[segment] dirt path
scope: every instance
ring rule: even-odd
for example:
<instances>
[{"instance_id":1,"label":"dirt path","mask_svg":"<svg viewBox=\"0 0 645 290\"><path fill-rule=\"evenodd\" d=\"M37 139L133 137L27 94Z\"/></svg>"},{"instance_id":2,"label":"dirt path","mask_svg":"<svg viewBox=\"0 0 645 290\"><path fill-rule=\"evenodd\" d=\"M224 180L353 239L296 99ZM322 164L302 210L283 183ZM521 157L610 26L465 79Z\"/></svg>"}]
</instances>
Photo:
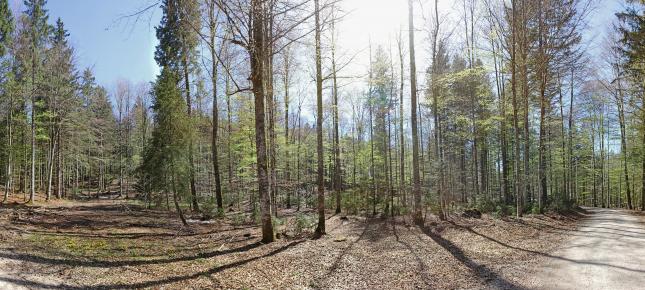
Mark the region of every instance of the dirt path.
<instances>
[{"instance_id":1,"label":"dirt path","mask_svg":"<svg viewBox=\"0 0 645 290\"><path fill-rule=\"evenodd\" d=\"M643 289L645 285L645 216L638 216L623 210L603 209L587 209L591 214L578 230L571 232L572 238L557 251L553 253L537 276L538 284L544 289Z\"/></svg>"}]
</instances>

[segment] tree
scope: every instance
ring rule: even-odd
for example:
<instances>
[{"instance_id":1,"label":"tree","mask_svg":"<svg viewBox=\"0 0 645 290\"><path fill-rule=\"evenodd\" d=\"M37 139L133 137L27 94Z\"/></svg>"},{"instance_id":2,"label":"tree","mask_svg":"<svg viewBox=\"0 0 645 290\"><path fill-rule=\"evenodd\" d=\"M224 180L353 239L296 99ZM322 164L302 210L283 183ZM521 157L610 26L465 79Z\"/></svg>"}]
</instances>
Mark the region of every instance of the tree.
<instances>
[{"instance_id":1,"label":"tree","mask_svg":"<svg viewBox=\"0 0 645 290\"><path fill-rule=\"evenodd\" d=\"M640 95L641 99L640 117L642 124L642 143L641 147L642 153L642 170L645 172L645 91L643 88L645 85L645 1L641 0L639 5L637 0L631 0L635 7L630 7L625 11L618 13L617 16L620 22L619 31L621 35L620 41L622 45L619 49L623 56L626 60L623 65L625 70L629 73L630 79L636 89L634 95ZM645 211L645 173L642 175L641 202L641 211ZM629 194L627 199L632 200ZM627 180L627 174L625 169L625 176ZM631 209L631 201L629 201L629 206ZM622 125L621 130L623 129L624 125Z\"/></svg>"},{"instance_id":2,"label":"tree","mask_svg":"<svg viewBox=\"0 0 645 290\"><path fill-rule=\"evenodd\" d=\"M69 46L67 39L69 35L60 17L56 22L51 39L51 46L46 53L44 65L44 71L47 76L48 81L43 86L50 95L45 105L46 109L43 116L44 120L49 126L48 135L49 151L47 163L47 169L46 200L50 199L52 192L54 177L54 164L58 164L56 167L56 183L61 184L61 168L60 164L62 156L61 144L61 135L63 130L62 126L72 120L68 119L73 116L72 111L75 105L78 105L78 98L76 94L77 82L77 73L73 62L74 52L73 48ZM56 197L60 198L61 191L60 188L56 191Z\"/></svg>"},{"instance_id":3,"label":"tree","mask_svg":"<svg viewBox=\"0 0 645 290\"><path fill-rule=\"evenodd\" d=\"M187 155L190 136L190 123L187 118L184 110L185 104L177 85L179 81L175 72L164 67L153 88L154 96L153 110L155 117L155 124L150 145L146 150L141 168L145 177L144 181L149 189L172 193L175 208L183 224L188 225L178 202L178 196L186 193L191 185L187 182L190 172Z\"/></svg>"},{"instance_id":4,"label":"tree","mask_svg":"<svg viewBox=\"0 0 645 290\"><path fill-rule=\"evenodd\" d=\"M325 234L325 212L324 189L323 138L322 126L323 124L323 111L322 88L323 83L322 72L321 39L320 7L319 0L314 0L315 10L315 48L316 70L316 105L317 111L316 115L317 165L317 182L318 204L318 223L314 234L319 237Z\"/></svg>"},{"instance_id":5,"label":"tree","mask_svg":"<svg viewBox=\"0 0 645 290\"><path fill-rule=\"evenodd\" d=\"M419 170L419 145L417 119L417 100L416 67L414 44L414 32L413 9L413 0L408 0L409 41L410 59L410 75L411 97L411 121L412 139L413 185L414 207L414 222L418 225L423 225L423 221L421 209L421 194Z\"/></svg>"},{"instance_id":6,"label":"tree","mask_svg":"<svg viewBox=\"0 0 645 290\"><path fill-rule=\"evenodd\" d=\"M273 242L275 238L272 223L270 201L270 187L269 183L266 151L265 108L265 88L263 75L265 70L264 65L266 54L267 40L264 35L263 30L266 22L264 7L266 1L262 0L252 0L250 6L250 11L252 27L252 38L250 42L249 54L251 66L251 80L255 103L255 132L257 167L258 193L260 200L260 209L262 229L262 241L265 243Z\"/></svg>"},{"instance_id":7,"label":"tree","mask_svg":"<svg viewBox=\"0 0 645 290\"><path fill-rule=\"evenodd\" d=\"M28 19L28 35L31 48L30 51L30 60L29 69L31 72L30 94L31 108L31 148L30 193L28 202L33 202L35 198L36 185L35 181L36 175L36 154L37 136L36 117L38 113L37 102L37 97L42 93L37 84L37 78L42 77L40 72L44 48L49 34L50 27L47 23L48 19L47 11L45 8L46 0L25 0L24 4L26 8L25 13Z\"/></svg>"},{"instance_id":8,"label":"tree","mask_svg":"<svg viewBox=\"0 0 645 290\"><path fill-rule=\"evenodd\" d=\"M215 177L215 191L218 210L223 211L222 191L219 164L218 141L219 121L218 94L217 78L218 76L218 60L216 48L216 39L218 27L218 16L215 12L216 8L215 4L215 0L211 0L208 8L209 26L209 47L211 55L212 64L211 77L213 95L212 114L213 125L212 132L212 139L211 143L214 175ZM222 49L224 46L222 43L219 53L221 56Z\"/></svg>"},{"instance_id":9,"label":"tree","mask_svg":"<svg viewBox=\"0 0 645 290\"><path fill-rule=\"evenodd\" d=\"M195 23L200 18L199 14L198 3L194 0L163 0L161 5L163 13L162 19L160 24L156 29L156 33L160 43L155 52L155 59L160 66L173 70L177 74L181 73L184 87L183 87L186 98L186 110L189 120L192 120L192 100L190 86L190 76L192 68L191 64L197 42L197 37L194 27L199 26ZM195 173L193 155L193 145L192 140L189 140L189 153L187 157L190 165L189 179L190 179L191 204L194 210L198 211L199 209L195 184ZM191 132L193 127L188 127Z\"/></svg>"},{"instance_id":10,"label":"tree","mask_svg":"<svg viewBox=\"0 0 645 290\"><path fill-rule=\"evenodd\" d=\"M333 149L334 169L332 182L336 196L336 206L335 213L338 214L341 212L341 195L342 187L341 174L340 147L339 124L339 114L338 110L339 103L338 82L336 58L336 35L335 24L336 20L335 17L336 11L334 6L332 6L332 18L334 18L331 23L331 50L332 72L333 92L332 90L333 98L333 104L332 108L333 112Z\"/></svg>"},{"instance_id":11,"label":"tree","mask_svg":"<svg viewBox=\"0 0 645 290\"><path fill-rule=\"evenodd\" d=\"M12 90L14 85L14 78L12 74L6 70L11 69L4 60L12 41L12 34L14 30L14 22L12 13L7 0L0 0L0 59L4 78L0 80L0 88L2 97L9 100L7 108L7 122L6 151L7 151L6 176L5 188L3 202L7 201L12 187L13 143L13 124L14 96L15 92Z\"/></svg>"}]
</instances>

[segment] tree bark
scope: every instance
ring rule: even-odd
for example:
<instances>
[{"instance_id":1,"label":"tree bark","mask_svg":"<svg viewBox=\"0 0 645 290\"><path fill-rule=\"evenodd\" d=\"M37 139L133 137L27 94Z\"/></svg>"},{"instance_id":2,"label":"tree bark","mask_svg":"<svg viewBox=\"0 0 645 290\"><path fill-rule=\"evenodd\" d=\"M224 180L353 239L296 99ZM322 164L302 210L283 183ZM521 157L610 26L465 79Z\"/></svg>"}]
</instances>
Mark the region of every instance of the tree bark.
<instances>
[{"instance_id":1,"label":"tree bark","mask_svg":"<svg viewBox=\"0 0 645 290\"><path fill-rule=\"evenodd\" d=\"M315 233L318 237L325 234L325 214L324 191L324 178L323 149L323 134L322 130L323 120L322 84L323 82L322 77L321 36L320 9L319 4L319 0L314 0L315 6L315 46L316 68L317 115L316 118L317 145L317 175L318 209L318 222Z\"/></svg>"},{"instance_id":2,"label":"tree bark","mask_svg":"<svg viewBox=\"0 0 645 290\"><path fill-rule=\"evenodd\" d=\"M209 17L210 21L209 25L210 31L210 48L212 63L212 72L211 77L213 94L212 115L212 138L211 142L212 156L215 184L215 191L217 207L220 212L223 210L223 206L221 182L219 163L218 144L219 118L218 100L217 91L218 64L215 47L215 40L217 29L217 19L215 19L215 4L212 0L209 7Z\"/></svg>"},{"instance_id":3,"label":"tree bark","mask_svg":"<svg viewBox=\"0 0 645 290\"><path fill-rule=\"evenodd\" d=\"M407 204L405 192L405 146L404 123L403 95L404 89L404 66L403 45L401 37L401 34L399 34L398 44L398 48L400 65L400 77L399 102L399 140L400 154L399 169L400 173L399 180L400 178L399 189L403 197L403 205L407 208Z\"/></svg>"},{"instance_id":4,"label":"tree bark","mask_svg":"<svg viewBox=\"0 0 645 290\"><path fill-rule=\"evenodd\" d=\"M338 105L339 101L337 79L337 72L335 54L336 49L334 24L336 20L332 20L331 27L331 52L332 70L333 92L333 144L334 166L333 183L336 196L336 208L335 213L338 214L341 212L341 193L342 189L341 178L340 145L339 127L339 118Z\"/></svg>"},{"instance_id":5,"label":"tree bark","mask_svg":"<svg viewBox=\"0 0 645 290\"><path fill-rule=\"evenodd\" d=\"M626 186L627 200L627 204L629 210L633 208L632 202L631 189L629 178L627 149L626 136L625 121L623 97L620 87L617 96L617 103L618 107L619 121L621 140L621 152L623 157L624 167L624 175Z\"/></svg>"},{"instance_id":6,"label":"tree bark","mask_svg":"<svg viewBox=\"0 0 645 290\"><path fill-rule=\"evenodd\" d=\"M511 59L511 87L512 97L514 137L514 171L514 188L516 199L516 216L520 218L523 214L524 197L525 195L524 176L521 171L522 169L520 163L520 139L519 134L520 130L519 121L519 107L517 93L517 47L517 35L518 31L517 27L518 23L517 19L516 0L511 0L512 5L511 16L511 26L512 32L511 47L511 51L510 55Z\"/></svg>"},{"instance_id":7,"label":"tree bark","mask_svg":"<svg viewBox=\"0 0 645 290\"><path fill-rule=\"evenodd\" d=\"M10 192L12 187L12 179L13 147L13 130L12 132L13 126L13 94L9 93L9 105L7 117L7 149L8 153L7 160L7 175L5 184L5 188L4 197L2 203L7 202L9 197Z\"/></svg>"},{"instance_id":8,"label":"tree bark","mask_svg":"<svg viewBox=\"0 0 645 290\"><path fill-rule=\"evenodd\" d=\"M273 242L275 240L271 215L270 198L270 189L268 177L266 149L265 113L264 102L265 98L264 91L264 66L265 48L267 44L263 31L264 27L264 13L263 8L264 0L251 0L251 6L252 28L252 46L249 51L250 55L251 69L251 80L253 87L255 110L255 131L258 189L258 193L260 200L260 209L262 228L262 242L267 243Z\"/></svg>"},{"instance_id":9,"label":"tree bark","mask_svg":"<svg viewBox=\"0 0 645 290\"><path fill-rule=\"evenodd\" d=\"M414 223L422 227L424 223L422 214L420 181L419 170L419 146L417 120L417 112L416 69L414 43L414 31L413 8L413 0L408 0L409 41L410 57L410 75L411 97L411 113L412 147L413 179L414 210Z\"/></svg>"}]
</instances>

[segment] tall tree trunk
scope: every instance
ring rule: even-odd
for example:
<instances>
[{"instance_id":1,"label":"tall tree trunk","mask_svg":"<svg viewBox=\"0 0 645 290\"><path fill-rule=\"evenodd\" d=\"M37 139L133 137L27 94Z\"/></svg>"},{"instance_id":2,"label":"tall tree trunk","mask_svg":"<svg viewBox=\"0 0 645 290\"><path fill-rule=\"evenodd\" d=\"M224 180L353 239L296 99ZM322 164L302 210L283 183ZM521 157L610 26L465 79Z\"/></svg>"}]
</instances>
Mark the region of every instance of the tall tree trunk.
<instances>
[{"instance_id":1,"label":"tall tree trunk","mask_svg":"<svg viewBox=\"0 0 645 290\"><path fill-rule=\"evenodd\" d=\"M277 164L276 160L277 152L276 133L275 129L276 117L276 108L274 90L274 46L273 41L274 21L273 10L275 7L275 0L269 0L264 8L265 12L264 32L267 43L265 55L265 83L266 111L268 122L268 131L267 133L269 141L268 148L268 161L270 192L271 209L274 216L278 217L277 202Z\"/></svg>"},{"instance_id":2,"label":"tall tree trunk","mask_svg":"<svg viewBox=\"0 0 645 290\"><path fill-rule=\"evenodd\" d=\"M627 203L628 209L633 209L632 203L631 188L629 179L628 164L627 148L626 137L625 120L624 109L624 104L622 92L619 87L619 91L617 95L617 103L618 107L619 121L621 140L621 152L623 157L624 163L624 175L626 186L627 199Z\"/></svg>"},{"instance_id":3,"label":"tall tree trunk","mask_svg":"<svg viewBox=\"0 0 645 290\"><path fill-rule=\"evenodd\" d=\"M505 204L511 204L511 199L510 190L508 180L508 159L506 129L506 114L505 93L503 87L503 80L500 82L500 74L498 69L497 52L495 42L491 38L491 45L493 49L493 55L495 74L495 80L499 99L500 119L500 136L501 166L502 184L501 189Z\"/></svg>"},{"instance_id":4,"label":"tall tree trunk","mask_svg":"<svg viewBox=\"0 0 645 290\"><path fill-rule=\"evenodd\" d=\"M297 138L296 157L296 164L297 186L297 198L296 211L300 211L301 199L300 200L301 184L301 148L302 130L301 122L302 102L298 103L297 120L297 130L298 134Z\"/></svg>"},{"instance_id":5,"label":"tall tree trunk","mask_svg":"<svg viewBox=\"0 0 645 290\"><path fill-rule=\"evenodd\" d=\"M212 134L211 147L212 151L213 173L215 181L215 192L217 207L220 212L223 210L223 206L221 182L219 166L218 142L219 120L218 98L217 93L218 59L216 50L215 49L215 41L217 30L217 20L215 16L215 2L211 0L209 7L209 16L210 24L209 22L210 34L210 50L212 62L212 69L211 78L213 94L212 115Z\"/></svg>"},{"instance_id":6,"label":"tall tree trunk","mask_svg":"<svg viewBox=\"0 0 645 290\"><path fill-rule=\"evenodd\" d=\"M13 94L9 93L9 105L7 117L7 172L6 177L4 197L2 203L7 202L9 197L10 192L12 189L12 174L13 152L13 117Z\"/></svg>"},{"instance_id":7,"label":"tall tree trunk","mask_svg":"<svg viewBox=\"0 0 645 290\"><path fill-rule=\"evenodd\" d=\"M596 174L596 167L595 146L595 115L593 119L592 117L591 128L591 141L592 153L591 157L592 165L592 201L593 207L597 207L597 203Z\"/></svg>"},{"instance_id":8,"label":"tall tree trunk","mask_svg":"<svg viewBox=\"0 0 645 290\"><path fill-rule=\"evenodd\" d=\"M522 169L520 165L520 139L519 134L520 130L519 121L519 110L517 86L518 77L517 76L517 42L518 26L516 6L516 0L511 0L512 5L511 26L512 31L511 50L510 56L511 58L511 85L512 99L513 115L514 149L513 156L514 154L514 188L516 199L516 216L521 217L523 213L524 199L525 194L524 177L521 171Z\"/></svg>"},{"instance_id":9,"label":"tall tree trunk","mask_svg":"<svg viewBox=\"0 0 645 290\"><path fill-rule=\"evenodd\" d=\"M291 169L289 165L290 161L290 151L289 144L290 146L289 131L289 106L290 100L289 96L290 78L290 61L291 56L289 47L284 52L284 94L285 92L284 101L284 120L285 154L285 178L287 182L291 182ZM292 189L288 187L287 191L286 202L286 208L289 209L291 208L291 195Z\"/></svg>"},{"instance_id":10,"label":"tall tree trunk","mask_svg":"<svg viewBox=\"0 0 645 290\"><path fill-rule=\"evenodd\" d=\"M445 184L444 163L443 157L441 129L442 128L438 103L438 99L439 89L436 84L438 81L438 75L437 66L433 64L431 73L432 83L432 87L431 87L433 102L433 113L435 129L434 139L435 143L435 154L439 163L438 167L439 173L439 180L437 189L437 193L439 200L440 212L439 216L442 220L446 218L445 210L444 189ZM435 64L438 57L439 18L438 9L438 0L435 0L435 21L432 33L432 63Z\"/></svg>"},{"instance_id":11,"label":"tall tree trunk","mask_svg":"<svg viewBox=\"0 0 645 290\"><path fill-rule=\"evenodd\" d=\"M36 68L35 43L32 46L32 62L31 85L31 110L32 108L31 117L31 164L30 187L30 193L28 203L35 202L35 180L36 170L35 166L36 160L36 125L35 121L36 109L36 102L35 98L36 90Z\"/></svg>"},{"instance_id":12,"label":"tall tree trunk","mask_svg":"<svg viewBox=\"0 0 645 290\"><path fill-rule=\"evenodd\" d=\"M568 187L568 180L571 176L568 176L567 162L566 143L565 127L563 103L562 84L560 81L560 76L558 73L559 95L560 114L561 132L561 145L562 153L563 175L563 183L562 189L564 192L563 200L569 200L569 195L570 195Z\"/></svg>"},{"instance_id":13,"label":"tall tree trunk","mask_svg":"<svg viewBox=\"0 0 645 290\"><path fill-rule=\"evenodd\" d=\"M569 174L568 193L569 191L570 197L577 201L576 196L576 188L574 185L575 180L574 177L574 168L573 145L573 139L574 129L573 125L574 105L574 72L572 67L571 71L570 98L569 110L568 123L568 150Z\"/></svg>"},{"instance_id":14,"label":"tall tree trunk","mask_svg":"<svg viewBox=\"0 0 645 290\"><path fill-rule=\"evenodd\" d=\"M228 189L229 193L232 189L233 179L233 161L231 145L232 133L232 116L231 97L229 93L230 78L227 73L225 84L226 94L227 116L227 161L228 181L227 179L228 185Z\"/></svg>"},{"instance_id":15,"label":"tall tree trunk","mask_svg":"<svg viewBox=\"0 0 645 290\"><path fill-rule=\"evenodd\" d=\"M315 46L316 68L317 115L316 115L317 149L317 175L318 209L318 223L315 232L317 236L325 235L325 214L324 191L324 183L323 144L323 128L322 130L323 121L322 82L323 84L322 75L321 36L320 9L319 4L319 0L314 0L315 6Z\"/></svg>"},{"instance_id":16,"label":"tall tree trunk","mask_svg":"<svg viewBox=\"0 0 645 290\"><path fill-rule=\"evenodd\" d=\"M334 164L333 183L336 196L336 208L335 213L338 214L341 212L341 193L342 189L341 178L340 143L339 128L339 115L338 108L339 98L338 94L337 73L335 54L336 50L335 35L335 31L334 27L335 19L331 22L331 52L332 70L333 92L333 148ZM332 11L333 14L335 11Z\"/></svg>"},{"instance_id":17,"label":"tall tree trunk","mask_svg":"<svg viewBox=\"0 0 645 290\"><path fill-rule=\"evenodd\" d=\"M545 92L546 80L542 80L540 88L540 118L538 147L539 161L539 179L540 189L539 206L541 214L546 206L547 198L547 188L546 167L547 161L545 156L546 152L546 129L547 123L546 116L547 102ZM547 78L544 75L543 78Z\"/></svg>"},{"instance_id":18,"label":"tall tree trunk","mask_svg":"<svg viewBox=\"0 0 645 290\"><path fill-rule=\"evenodd\" d=\"M527 1L520 1L521 5L518 9L520 13L519 18L515 23L519 31L517 31L519 38L519 63L523 101L523 124L524 150L523 159L524 169L523 174L525 191L522 195L532 201L531 177L530 162L530 141L529 106L529 96L528 67L528 54L529 50L528 29L526 26L527 18L526 14L528 7L524 7L527 5Z\"/></svg>"},{"instance_id":19,"label":"tall tree trunk","mask_svg":"<svg viewBox=\"0 0 645 290\"><path fill-rule=\"evenodd\" d=\"M410 75L411 97L411 114L412 146L413 180L414 210L414 214L413 218L416 225L422 226L424 222L422 214L420 181L419 170L419 145L417 121L417 112L416 69L414 43L414 32L413 9L413 0L408 0L409 36L410 62Z\"/></svg>"},{"instance_id":20,"label":"tall tree trunk","mask_svg":"<svg viewBox=\"0 0 645 290\"><path fill-rule=\"evenodd\" d=\"M172 170L171 168L172 173L171 180L172 184L173 198L174 205L177 212L183 225L188 227L188 224L186 220L178 202L177 195L176 182L174 164L172 164Z\"/></svg>"},{"instance_id":21,"label":"tall tree trunk","mask_svg":"<svg viewBox=\"0 0 645 290\"><path fill-rule=\"evenodd\" d=\"M195 179L194 152L193 140L190 137L188 152L190 186L191 196L191 203L194 211L199 211L199 206L197 198L196 184ZM187 115L192 125L193 120L192 117L192 100L190 92L189 71L188 56L184 53L182 60L184 82L185 88L187 108Z\"/></svg>"},{"instance_id":22,"label":"tall tree trunk","mask_svg":"<svg viewBox=\"0 0 645 290\"><path fill-rule=\"evenodd\" d=\"M538 167L539 189L539 195L538 199L539 209L542 214L546 206L547 198L546 157L545 158L546 150L546 114L547 106L551 103L547 99L546 92L548 68L549 61L546 52L546 38L545 34L547 30L545 27L544 18L541 2L538 1L540 8L538 14L538 51L539 55L538 62L539 92L540 100L540 119L539 130L538 147L539 163Z\"/></svg>"},{"instance_id":23,"label":"tall tree trunk","mask_svg":"<svg viewBox=\"0 0 645 290\"><path fill-rule=\"evenodd\" d=\"M599 116L600 120L599 134L600 144L600 157L601 163L600 161L601 179L601 205L603 208L606 207L605 198L605 165L604 167L605 159L605 146L604 142L605 130L604 125L605 127L604 116L605 112L603 103L601 107L601 112Z\"/></svg>"},{"instance_id":24,"label":"tall tree trunk","mask_svg":"<svg viewBox=\"0 0 645 290\"><path fill-rule=\"evenodd\" d=\"M265 19L263 6L265 0L251 0L252 34L252 46L250 50L251 74L251 80L253 87L255 110L255 133L256 149L257 167L258 193L260 200L260 209L262 228L262 242L267 243L273 242L275 240L271 215L270 198L270 187L268 178L265 123L265 109L264 102L265 98L264 85L264 57L265 57L267 41L263 32Z\"/></svg>"},{"instance_id":25,"label":"tall tree trunk","mask_svg":"<svg viewBox=\"0 0 645 290\"><path fill-rule=\"evenodd\" d=\"M372 215L376 215L377 192L378 190L376 182L375 174L376 174L374 158L374 136L373 132L374 128L373 122L374 118L373 117L374 105L372 88L373 76L372 58L371 51L371 43L370 45L369 52L370 62L368 86L368 95L369 117L369 128L370 150L370 160L369 175L371 180L370 184L372 197Z\"/></svg>"},{"instance_id":26,"label":"tall tree trunk","mask_svg":"<svg viewBox=\"0 0 645 290\"><path fill-rule=\"evenodd\" d=\"M47 181L46 196L46 200L50 200L52 191L53 176L54 170L53 172L54 166L54 156L57 149L57 142L58 138L55 137L57 136L53 136L52 141L51 149L50 149L47 173L48 180ZM55 135L55 129L52 129L52 131Z\"/></svg>"},{"instance_id":27,"label":"tall tree trunk","mask_svg":"<svg viewBox=\"0 0 645 290\"><path fill-rule=\"evenodd\" d=\"M642 154L641 158L642 168L641 183L642 181L641 194L641 211L645 211L645 154L643 154ZM644 127L640 130L642 130L642 137L641 150L645 153L645 122L641 124ZM645 108L641 108L641 117L644 122L645 120Z\"/></svg>"},{"instance_id":28,"label":"tall tree trunk","mask_svg":"<svg viewBox=\"0 0 645 290\"><path fill-rule=\"evenodd\" d=\"M400 77L399 102L399 130L400 164L399 168L400 172L399 180L400 178L399 189L403 196L403 205L407 208L407 204L405 192L405 146L404 123L403 95L404 91L404 66L403 45L401 37L401 34L399 34L398 44L398 48L400 65Z\"/></svg>"}]
</instances>

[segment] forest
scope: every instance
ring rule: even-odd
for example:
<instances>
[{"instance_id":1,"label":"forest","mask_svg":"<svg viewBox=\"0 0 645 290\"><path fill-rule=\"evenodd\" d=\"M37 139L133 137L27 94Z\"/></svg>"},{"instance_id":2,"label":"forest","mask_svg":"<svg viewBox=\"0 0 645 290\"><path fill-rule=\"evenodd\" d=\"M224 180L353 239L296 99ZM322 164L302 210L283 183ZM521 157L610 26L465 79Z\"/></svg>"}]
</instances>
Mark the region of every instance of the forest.
<instances>
[{"instance_id":1,"label":"forest","mask_svg":"<svg viewBox=\"0 0 645 290\"><path fill-rule=\"evenodd\" d=\"M149 24L158 39L153 56L159 73L149 83L118 79L111 88L98 83L92 67L81 67L65 19L50 16L47 0L26 0L21 4L0 1L0 225L7 231L0 235L0 266L19 269L18 264L63 267L69 278L50 277L30 265L31 277L0 269L0 288L120 289L125 288L393 289L416 288L573 289L563 284L539 284L552 274L580 276L562 246L591 221L607 228L607 244L626 228L632 245L612 245L626 254L645 240L645 46L645 1L555 0L391 0L403 9L399 26L359 47L344 47L347 24L363 6L378 5L365 0L354 10L345 4L356 0L168 0L140 1L143 6L117 19L136 26L155 13L161 13L160 22ZM595 285L601 289L636 289L644 284L645 252L636 249L631 264L618 266L617 260L597 261L583 255L599 271L618 271L619 281L607 278ZM406 271L417 271L412 279L391 279L378 285L378 265L392 260L391 278ZM525 281L523 258L538 268L537 285ZM183 270L149 268L135 278L135 268L176 265ZM611 13L601 28L592 26L594 17ZM397 258L397 251L409 251L410 257ZM507 254L518 261L502 261ZM195 273L189 267L207 267Z\"/></svg>"}]
</instances>

